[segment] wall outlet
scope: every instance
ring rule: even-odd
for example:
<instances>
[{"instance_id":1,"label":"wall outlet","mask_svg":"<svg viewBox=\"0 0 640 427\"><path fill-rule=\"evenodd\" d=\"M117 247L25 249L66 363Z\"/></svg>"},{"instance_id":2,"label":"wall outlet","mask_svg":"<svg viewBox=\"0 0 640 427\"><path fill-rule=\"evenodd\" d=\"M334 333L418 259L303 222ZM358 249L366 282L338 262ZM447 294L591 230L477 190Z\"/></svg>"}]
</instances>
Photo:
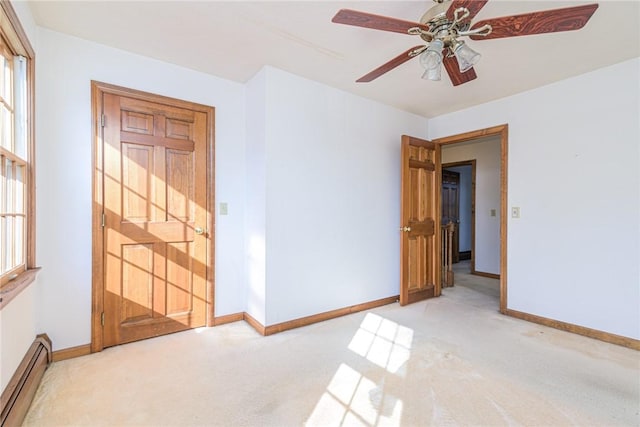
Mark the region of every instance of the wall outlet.
<instances>
[{"instance_id":1,"label":"wall outlet","mask_svg":"<svg viewBox=\"0 0 640 427\"><path fill-rule=\"evenodd\" d=\"M520 218L520 207L512 207L511 210L511 214L512 218Z\"/></svg>"},{"instance_id":2,"label":"wall outlet","mask_svg":"<svg viewBox=\"0 0 640 427\"><path fill-rule=\"evenodd\" d=\"M490 212L490 216L492 217L496 217L496 209L491 209Z\"/></svg>"},{"instance_id":3,"label":"wall outlet","mask_svg":"<svg viewBox=\"0 0 640 427\"><path fill-rule=\"evenodd\" d=\"M228 215L228 204L225 202L221 202L219 205L219 214L222 215Z\"/></svg>"}]
</instances>

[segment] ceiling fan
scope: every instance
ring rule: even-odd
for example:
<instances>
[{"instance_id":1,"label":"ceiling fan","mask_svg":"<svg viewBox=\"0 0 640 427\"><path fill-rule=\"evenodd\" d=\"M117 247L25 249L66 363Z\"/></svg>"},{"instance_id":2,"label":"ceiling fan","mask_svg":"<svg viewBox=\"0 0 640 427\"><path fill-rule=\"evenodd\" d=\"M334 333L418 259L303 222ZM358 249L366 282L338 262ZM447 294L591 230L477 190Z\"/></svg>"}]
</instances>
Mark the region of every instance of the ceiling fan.
<instances>
[{"instance_id":1,"label":"ceiling fan","mask_svg":"<svg viewBox=\"0 0 640 427\"><path fill-rule=\"evenodd\" d=\"M357 82L369 82L417 56L425 70L422 79L439 81L443 64L454 86L469 82L477 77L473 67L481 56L459 39L466 36L473 40L482 40L576 30L582 28L588 21L599 5L593 4L527 13L484 20L474 24L470 22L489 0L433 0L437 3L429 9L418 22L414 22L347 9L340 10L333 18L331 22L418 36L429 44L415 46L358 79Z\"/></svg>"}]
</instances>

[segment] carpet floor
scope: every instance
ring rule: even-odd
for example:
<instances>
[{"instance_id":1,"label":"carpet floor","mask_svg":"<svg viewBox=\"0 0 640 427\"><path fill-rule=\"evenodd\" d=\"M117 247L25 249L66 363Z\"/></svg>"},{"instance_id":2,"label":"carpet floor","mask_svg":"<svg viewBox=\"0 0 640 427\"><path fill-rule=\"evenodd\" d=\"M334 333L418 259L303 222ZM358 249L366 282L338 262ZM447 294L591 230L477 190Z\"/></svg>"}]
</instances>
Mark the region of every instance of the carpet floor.
<instances>
[{"instance_id":1,"label":"carpet floor","mask_svg":"<svg viewBox=\"0 0 640 427\"><path fill-rule=\"evenodd\" d=\"M543 426L586 425L640 425L640 359L636 351L511 318L498 314L499 281L456 272L456 287L444 289L442 297L400 308L397 303L270 336L262 337L244 322L188 331L106 349L102 352L52 364L46 372L24 424L28 426L181 426L407 426L530 425Z\"/></svg>"}]
</instances>

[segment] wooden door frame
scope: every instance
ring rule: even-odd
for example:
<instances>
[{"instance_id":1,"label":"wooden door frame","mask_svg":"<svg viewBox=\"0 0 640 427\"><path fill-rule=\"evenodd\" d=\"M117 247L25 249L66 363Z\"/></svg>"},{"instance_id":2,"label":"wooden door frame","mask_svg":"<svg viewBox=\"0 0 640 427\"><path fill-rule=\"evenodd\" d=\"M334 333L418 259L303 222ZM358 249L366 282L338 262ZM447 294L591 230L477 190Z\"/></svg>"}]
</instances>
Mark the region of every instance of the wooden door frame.
<instances>
[{"instance_id":1,"label":"wooden door frame","mask_svg":"<svg viewBox=\"0 0 640 427\"><path fill-rule=\"evenodd\" d=\"M446 163L441 164L443 170L447 168L463 166L471 166L472 183L471 188L471 209L472 213L471 218L471 257L470 261L471 271L472 275L475 271L475 240L476 218L475 214L476 200L476 159L472 159L470 160Z\"/></svg>"},{"instance_id":2,"label":"wooden door frame","mask_svg":"<svg viewBox=\"0 0 640 427\"><path fill-rule=\"evenodd\" d=\"M431 140L437 145L437 156L440 157L442 146L470 141L491 136L496 136L500 137L501 144L500 175L500 239L500 312L507 315L507 233L508 211L507 199L508 169L508 124L504 124L492 127L436 139ZM438 210L441 210L441 205L440 197L437 197ZM441 170L437 172L441 181ZM438 189L442 186L440 181Z\"/></svg>"},{"instance_id":3,"label":"wooden door frame","mask_svg":"<svg viewBox=\"0 0 640 427\"><path fill-rule=\"evenodd\" d=\"M91 324L91 353L104 350L103 339L102 315L104 308L104 276L105 272L103 252L104 248L104 229L102 225L104 206L103 180L104 180L103 153L104 143L102 137L101 119L103 110L102 103L103 94L113 94L200 112L207 115L207 182L206 189L207 229L211 231L208 240L207 253L206 282L207 292L206 326L214 326L214 289L215 234L215 193L214 189L215 111L213 107L104 83L96 81L91 81L92 111L92 133L93 137L92 152L92 297Z\"/></svg>"}]
</instances>

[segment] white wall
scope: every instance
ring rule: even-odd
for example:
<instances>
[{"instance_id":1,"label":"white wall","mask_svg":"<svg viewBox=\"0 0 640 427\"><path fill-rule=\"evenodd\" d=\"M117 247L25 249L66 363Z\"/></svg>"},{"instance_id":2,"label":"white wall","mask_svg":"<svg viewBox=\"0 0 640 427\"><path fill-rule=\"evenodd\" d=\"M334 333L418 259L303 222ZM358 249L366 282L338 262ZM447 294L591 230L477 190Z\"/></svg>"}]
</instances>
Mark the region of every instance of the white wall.
<instances>
[{"instance_id":1,"label":"white wall","mask_svg":"<svg viewBox=\"0 0 640 427\"><path fill-rule=\"evenodd\" d=\"M476 159L476 214L475 271L496 274L500 274L500 138L480 142L456 144L451 146L445 146L442 150L442 163L448 163ZM496 210L496 216L491 216L491 209Z\"/></svg>"},{"instance_id":2,"label":"white wall","mask_svg":"<svg viewBox=\"0 0 640 427\"><path fill-rule=\"evenodd\" d=\"M39 279L41 285L38 329L49 333L55 349L87 344L90 340L91 284L91 151L92 147L90 81L95 80L209 105L216 107L215 142L216 200L229 203L229 216L216 215L215 316L245 311L244 273L245 269L244 227L245 161L245 119L244 86L204 74L40 28L37 76L37 217L37 257L42 269Z\"/></svg>"},{"instance_id":3,"label":"white wall","mask_svg":"<svg viewBox=\"0 0 640 427\"><path fill-rule=\"evenodd\" d=\"M313 82L267 66L264 72L266 80L266 201L265 222L266 244L266 324L270 325L322 312L399 294L399 263L400 135L426 136L426 119Z\"/></svg>"},{"instance_id":4,"label":"white wall","mask_svg":"<svg viewBox=\"0 0 640 427\"><path fill-rule=\"evenodd\" d=\"M4 307L0 311L0 389L4 390L38 333L36 326L37 313L36 312L36 295L39 283L37 282L27 287Z\"/></svg>"},{"instance_id":5,"label":"white wall","mask_svg":"<svg viewBox=\"0 0 640 427\"><path fill-rule=\"evenodd\" d=\"M6 305L0 312L0 390L3 391L37 335L42 331L37 328L37 301L36 297L39 287L38 279ZM13 2L11 3L34 50L38 51L36 26L26 2Z\"/></svg>"},{"instance_id":6,"label":"white wall","mask_svg":"<svg viewBox=\"0 0 640 427\"><path fill-rule=\"evenodd\" d=\"M247 279L246 299L247 303L246 312L263 325L266 325L266 192L267 188L266 177L266 131L267 121L266 100L266 90L267 81L266 72L264 68L247 83L246 95L247 111L246 171L247 177L246 208L246 226L245 233L247 253L246 275Z\"/></svg>"},{"instance_id":7,"label":"white wall","mask_svg":"<svg viewBox=\"0 0 640 427\"><path fill-rule=\"evenodd\" d=\"M472 168L470 164L465 166L447 167L446 170L460 173L459 194L459 226L458 235L459 251L461 252L470 251L472 247L471 236L472 200Z\"/></svg>"},{"instance_id":8,"label":"white wall","mask_svg":"<svg viewBox=\"0 0 640 427\"><path fill-rule=\"evenodd\" d=\"M435 138L508 123L509 128L508 177L508 205L521 207L521 219L508 219L508 307L517 310L633 338L640 339L640 223L639 219L640 205L640 87L640 58L628 61L528 92L429 120L430 137Z\"/></svg>"}]
</instances>

